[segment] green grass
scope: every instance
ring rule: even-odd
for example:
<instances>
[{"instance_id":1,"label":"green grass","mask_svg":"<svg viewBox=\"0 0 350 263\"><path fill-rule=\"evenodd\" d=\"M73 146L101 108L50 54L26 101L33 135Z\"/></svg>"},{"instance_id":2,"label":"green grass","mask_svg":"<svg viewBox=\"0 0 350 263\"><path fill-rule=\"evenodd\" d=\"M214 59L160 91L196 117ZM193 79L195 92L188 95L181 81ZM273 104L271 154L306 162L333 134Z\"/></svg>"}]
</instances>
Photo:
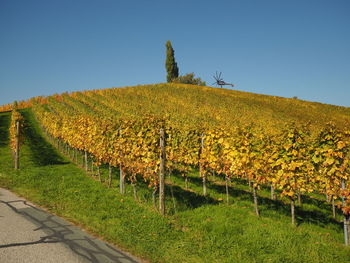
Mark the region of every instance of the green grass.
<instances>
[{"instance_id":1,"label":"green grass","mask_svg":"<svg viewBox=\"0 0 350 263\"><path fill-rule=\"evenodd\" d=\"M201 183L195 170L189 176L189 189L185 190L183 177L174 174L171 179L172 183L167 185L167 217L162 217L153 209L151 191L143 183L138 185L138 203L133 198L131 188L128 184L126 195L119 195L118 190L117 176L114 172L113 189L106 188L106 182L101 184L63 156L50 144L45 140L29 108L22 112L27 122L26 141L21 150L21 169L17 171L12 170L12 160L8 142L9 113L0 113L0 185L13 191L46 208L56 214L60 215L109 241L117 244L132 253L154 262L320 262L350 262L350 249L343 246L342 225L331 218L330 207L320 199L304 197L303 207L297 209L298 227L292 227L290 223L289 207L282 201L270 201L268 189L259 190L259 199L262 217L258 218L254 215L251 197L248 186L243 182L237 180L232 183L230 189L230 205L226 205L221 199L225 199L224 183L217 178L211 178L208 197L201 196ZM103 180L107 180L107 170L103 169Z\"/></svg>"}]
</instances>

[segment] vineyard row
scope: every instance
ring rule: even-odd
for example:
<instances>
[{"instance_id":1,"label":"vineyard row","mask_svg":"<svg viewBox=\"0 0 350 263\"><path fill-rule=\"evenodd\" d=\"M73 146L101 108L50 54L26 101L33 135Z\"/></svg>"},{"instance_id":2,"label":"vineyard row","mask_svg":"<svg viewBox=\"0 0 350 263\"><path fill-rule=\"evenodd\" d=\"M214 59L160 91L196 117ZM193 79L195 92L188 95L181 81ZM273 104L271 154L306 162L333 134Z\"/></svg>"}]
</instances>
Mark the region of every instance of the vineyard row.
<instances>
[{"instance_id":1,"label":"vineyard row","mask_svg":"<svg viewBox=\"0 0 350 263\"><path fill-rule=\"evenodd\" d=\"M193 167L198 168L203 182L203 194L206 195L206 182L208 174L212 174L223 177L228 181L232 178L243 178L252 183L256 211L259 215L256 193L261 185L270 185L272 189L278 189L281 196L289 198L291 206L292 223L295 224L294 207L295 200L301 195L315 192L326 195L332 202L334 208L337 204L344 213L344 222L348 232L350 204L349 199L350 191L346 184L349 178L349 160L350 132L337 129L330 123L316 136L310 136L307 126L299 126L293 123L280 132L279 136L268 136L261 133L257 134L250 127L222 128L203 130L182 128L172 124L169 120L150 116L138 119L119 119L114 121L81 114L67 114L63 111L55 112L42 105L37 104L33 108L36 117L47 132L53 137L62 141L71 147L90 154L94 158L94 163L98 166L104 163L121 169L123 177L134 183L140 176L154 189L159 188L159 174L161 170L162 156L166 158L165 167L168 171L176 170L185 175ZM165 137L164 154L161 154L160 129L165 130Z\"/></svg>"}]
</instances>

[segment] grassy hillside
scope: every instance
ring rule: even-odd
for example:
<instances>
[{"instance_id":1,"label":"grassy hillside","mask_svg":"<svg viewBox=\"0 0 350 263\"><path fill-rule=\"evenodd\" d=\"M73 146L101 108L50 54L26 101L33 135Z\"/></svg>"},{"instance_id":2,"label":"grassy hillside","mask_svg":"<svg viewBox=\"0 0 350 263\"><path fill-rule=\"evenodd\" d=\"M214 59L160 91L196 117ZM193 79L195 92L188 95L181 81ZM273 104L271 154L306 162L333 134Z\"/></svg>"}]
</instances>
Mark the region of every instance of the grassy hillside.
<instances>
[{"instance_id":1,"label":"grassy hillside","mask_svg":"<svg viewBox=\"0 0 350 263\"><path fill-rule=\"evenodd\" d=\"M342 216L339 210L333 219L330 204L326 202L323 195L313 194L301 196L302 205L296 207L297 226L291 226L289 200L283 197L271 199L269 185L261 185L258 196L261 217L255 217L252 199L252 192L245 178L233 177L227 186L229 203L226 203L226 189L224 177L208 173L207 181L208 195L204 196L202 190L202 180L199 176L198 163L186 167L187 183L179 170L169 170L166 179L166 215L162 217L154 206L153 191L141 174L135 173L134 187L128 181L125 195L119 193L119 162L115 166L112 176L112 188L108 188L108 163L103 161L100 167L102 177L100 182L95 167L87 172L83 171L84 164L83 159L87 139L92 139L88 146L98 145L95 141L109 141L116 133L117 125L108 134L101 124L94 126L101 119L109 119L108 125L119 118L138 118L149 114L169 118L174 123L194 127L228 127L252 124L268 133L278 132L287 122L310 123L314 132L331 120L338 126L349 128L350 116L349 108L216 88L176 84L159 84L79 92L51 96L42 100L49 103L41 108L43 116L50 116L47 121L59 130L65 128L57 137L44 133L30 108L22 110L26 125L24 146L21 151L21 170L13 171L8 135L10 113L0 113L0 185L9 188L56 213L63 216L96 234L152 262L346 262L350 262L350 249L343 245ZM102 151L117 157L118 152L107 143L106 148L100 147ZM130 145L146 151L145 144L136 144L141 138L132 138ZM73 142L79 134L83 138L82 147L74 149ZM60 141L66 133L72 133L71 141ZM84 122L85 115L94 116L91 123ZM66 122L63 126L58 120L61 114ZM69 118L80 115L82 119ZM155 154L158 161L159 155Z\"/></svg>"}]
</instances>

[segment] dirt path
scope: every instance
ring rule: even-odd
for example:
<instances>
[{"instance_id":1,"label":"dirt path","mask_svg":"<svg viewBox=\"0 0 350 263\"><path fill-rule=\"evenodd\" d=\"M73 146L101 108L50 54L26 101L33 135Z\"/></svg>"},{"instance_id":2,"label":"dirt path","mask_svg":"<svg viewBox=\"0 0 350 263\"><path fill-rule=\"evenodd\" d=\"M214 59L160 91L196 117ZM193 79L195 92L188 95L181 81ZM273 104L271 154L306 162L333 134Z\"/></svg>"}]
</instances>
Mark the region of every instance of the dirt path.
<instances>
[{"instance_id":1,"label":"dirt path","mask_svg":"<svg viewBox=\"0 0 350 263\"><path fill-rule=\"evenodd\" d=\"M110 245L88 234L77 227L72 225L63 219L48 213L30 203L24 199L19 197L6 189L0 188L0 262L13 263L41 263L62 262L66 263L85 262L101 263L108 262L133 263L140 262L123 252L116 249Z\"/></svg>"}]
</instances>

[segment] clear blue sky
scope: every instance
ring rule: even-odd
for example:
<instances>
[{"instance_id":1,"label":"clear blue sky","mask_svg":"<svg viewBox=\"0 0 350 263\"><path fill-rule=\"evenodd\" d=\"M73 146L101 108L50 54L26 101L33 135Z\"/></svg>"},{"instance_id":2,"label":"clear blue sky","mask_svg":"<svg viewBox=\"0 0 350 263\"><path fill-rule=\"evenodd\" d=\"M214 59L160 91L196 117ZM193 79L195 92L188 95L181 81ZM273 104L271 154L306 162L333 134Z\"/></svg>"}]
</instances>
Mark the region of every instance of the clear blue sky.
<instances>
[{"instance_id":1,"label":"clear blue sky","mask_svg":"<svg viewBox=\"0 0 350 263\"><path fill-rule=\"evenodd\" d=\"M217 70L223 72L224 80L236 84L235 89L245 91L287 97L297 96L301 99L345 106L350 106L350 0L252 0L202 1L104 0L0 0L0 105L35 96L89 89L96 89L143 84L165 82L165 41L171 40L181 74L193 72L209 84L214 82L212 76Z\"/></svg>"}]
</instances>

